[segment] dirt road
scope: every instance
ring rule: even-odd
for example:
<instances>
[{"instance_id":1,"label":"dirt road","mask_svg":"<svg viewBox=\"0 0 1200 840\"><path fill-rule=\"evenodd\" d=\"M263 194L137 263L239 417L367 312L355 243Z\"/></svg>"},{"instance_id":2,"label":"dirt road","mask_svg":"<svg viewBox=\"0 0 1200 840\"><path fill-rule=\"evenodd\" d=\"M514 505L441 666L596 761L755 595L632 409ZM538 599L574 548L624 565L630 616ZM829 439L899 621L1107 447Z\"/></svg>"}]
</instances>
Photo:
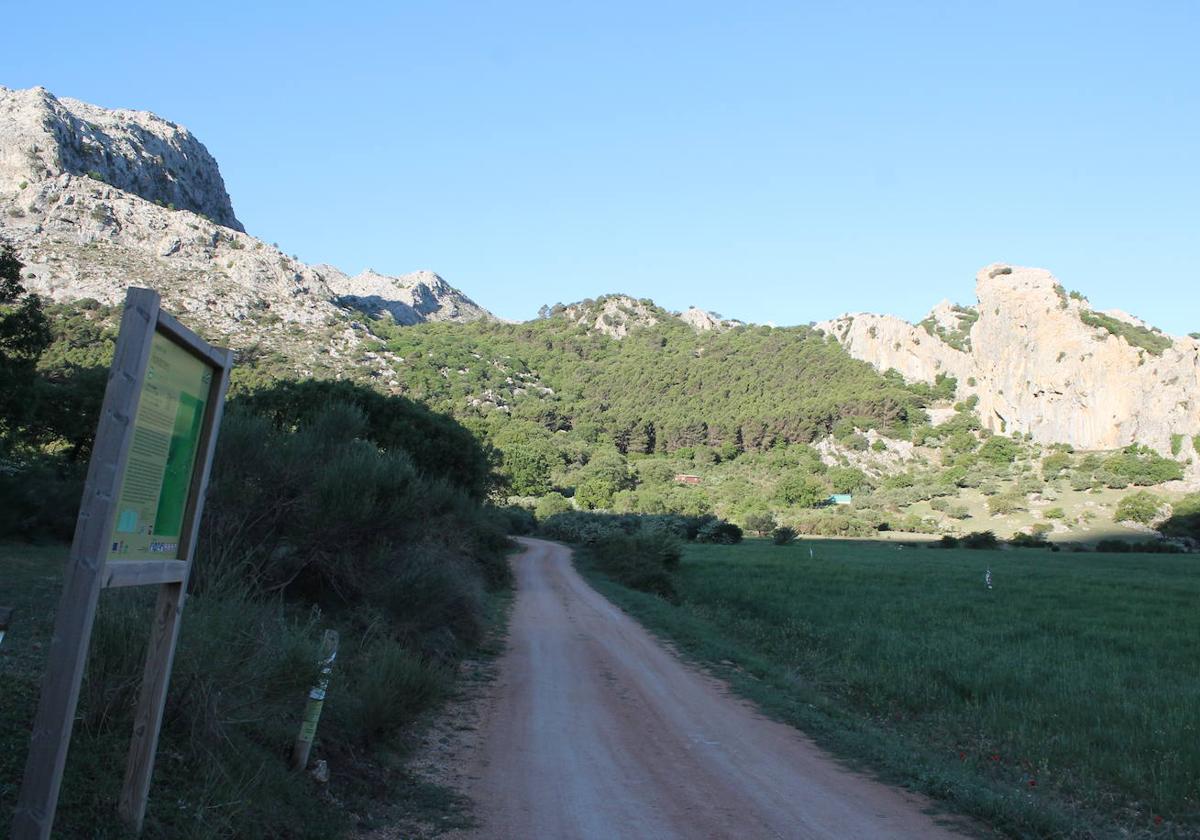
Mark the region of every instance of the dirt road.
<instances>
[{"instance_id":1,"label":"dirt road","mask_svg":"<svg viewBox=\"0 0 1200 840\"><path fill-rule=\"evenodd\" d=\"M835 838L839 840L959 837L922 812L925 801L843 769L796 730L762 717L712 679L680 663L642 628L590 588L572 568L567 548L545 541L525 539L526 550L515 560L517 590L509 641L466 777L483 826L471 837L522 840L568 840L572 838Z\"/></svg>"}]
</instances>

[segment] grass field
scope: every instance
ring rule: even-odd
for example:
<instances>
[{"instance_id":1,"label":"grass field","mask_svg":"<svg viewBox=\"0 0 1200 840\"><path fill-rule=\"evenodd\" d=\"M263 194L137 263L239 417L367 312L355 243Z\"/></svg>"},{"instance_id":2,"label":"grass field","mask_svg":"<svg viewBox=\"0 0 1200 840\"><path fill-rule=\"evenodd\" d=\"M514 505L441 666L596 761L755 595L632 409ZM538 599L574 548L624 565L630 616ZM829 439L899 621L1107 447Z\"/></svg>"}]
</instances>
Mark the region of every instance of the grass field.
<instances>
[{"instance_id":1,"label":"grass field","mask_svg":"<svg viewBox=\"0 0 1200 840\"><path fill-rule=\"evenodd\" d=\"M1195 555L1111 555L1040 550L981 551L905 548L890 543L810 540L783 547L756 540L733 546L688 545L678 577L678 605L612 583L580 563L600 589L693 659L708 666L769 712L812 734L835 753L941 800L951 809L975 815L1004 835L1023 837L1198 837L1200 828L1200 566ZM993 572L994 589L983 586L986 567Z\"/></svg>"}]
</instances>

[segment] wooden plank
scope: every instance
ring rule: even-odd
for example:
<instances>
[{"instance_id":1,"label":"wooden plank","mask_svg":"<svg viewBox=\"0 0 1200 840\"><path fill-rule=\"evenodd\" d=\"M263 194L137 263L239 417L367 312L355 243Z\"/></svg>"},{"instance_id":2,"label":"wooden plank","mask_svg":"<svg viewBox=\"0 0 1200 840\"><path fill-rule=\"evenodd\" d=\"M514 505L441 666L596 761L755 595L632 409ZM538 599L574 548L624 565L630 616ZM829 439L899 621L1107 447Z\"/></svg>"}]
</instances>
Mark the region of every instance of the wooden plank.
<instances>
[{"instance_id":1,"label":"wooden plank","mask_svg":"<svg viewBox=\"0 0 1200 840\"><path fill-rule=\"evenodd\" d=\"M58 610L21 789L14 815L12 837L16 840L45 840L51 833L86 660L121 475L126 467L140 390L148 364L153 334L159 311L159 296L153 290L132 288L127 291L126 304L99 421Z\"/></svg>"},{"instance_id":2,"label":"wooden plank","mask_svg":"<svg viewBox=\"0 0 1200 840\"><path fill-rule=\"evenodd\" d=\"M180 558L187 566L182 582L160 586L140 696L134 720L134 729L118 808L123 821L139 834L143 825L167 690L180 628L188 577L196 546L200 521L215 451L216 437L222 416L233 356L229 350L219 350L218 374L213 377L198 446L197 468L193 473L179 544L184 551Z\"/></svg>"},{"instance_id":3,"label":"wooden plank","mask_svg":"<svg viewBox=\"0 0 1200 840\"><path fill-rule=\"evenodd\" d=\"M113 588L142 585L151 585L183 582L187 572L187 563L180 560L109 560L105 566L101 584L103 588Z\"/></svg>"}]
</instances>

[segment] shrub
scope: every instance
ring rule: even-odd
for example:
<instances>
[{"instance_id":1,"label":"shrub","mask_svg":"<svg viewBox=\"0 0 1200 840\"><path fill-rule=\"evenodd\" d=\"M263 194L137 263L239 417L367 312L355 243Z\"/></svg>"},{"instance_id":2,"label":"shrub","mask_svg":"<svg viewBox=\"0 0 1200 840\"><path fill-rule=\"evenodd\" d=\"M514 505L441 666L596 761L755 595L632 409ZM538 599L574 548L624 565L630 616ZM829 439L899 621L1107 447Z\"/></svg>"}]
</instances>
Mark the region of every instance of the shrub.
<instances>
[{"instance_id":1,"label":"shrub","mask_svg":"<svg viewBox=\"0 0 1200 840\"><path fill-rule=\"evenodd\" d=\"M1114 516L1115 521L1132 521L1144 524L1149 524L1154 520L1162 503L1160 498L1146 491L1139 491L1122 497L1118 503Z\"/></svg>"},{"instance_id":2,"label":"shrub","mask_svg":"<svg viewBox=\"0 0 1200 840\"><path fill-rule=\"evenodd\" d=\"M448 693L451 677L444 667L421 658L396 642L385 640L376 643L360 656L348 681L353 687L353 692L348 691L347 679L342 681L343 689L334 696L348 709L342 714L361 743L368 745L392 736L421 713L441 700Z\"/></svg>"},{"instance_id":3,"label":"shrub","mask_svg":"<svg viewBox=\"0 0 1200 840\"><path fill-rule=\"evenodd\" d=\"M1170 435L1170 451L1173 456L1177 456L1181 453L1184 435L1176 433Z\"/></svg>"},{"instance_id":4,"label":"shrub","mask_svg":"<svg viewBox=\"0 0 1200 840\"><path fill-rule=\"evenodd\" d=\"M1015 532L1009 540L1009 544L1015 547L1030 548L1045 548L1048 544L1043 534L1036 533Z\"/></svg>"},{"instance_id":5,"label":"shrub","mask_svg":"<svg viewBox=\"0 0 1200 840\"><path fill-rule=\"evenodd\" d=\"M1111 334L1123 338L1132 346L1144 349L1153 355L1161 356L1164 350L1174 345L1171 338L1157 331L1140 326L1097 312L1082 310L1079 313L1080 320L1087 325L1105 330Z\"/></svg>"},{"instance_id":6,"label":"shrub","mask_svg":"<svg viewBox=\"0 0 1200 840\"><path fill-rule=\"evenodd\" d=\"M741 528L734 524L726 521L714 519L702 525L696 536L696 541L702 543L710 543L731 545L741 542L743 535Z\"/></svg>"},{"instance_id":7,"label":"shrub","mask_svg":"<svg viewBox=\"0 0 1200 840\"><path fill-rule=\"evenodd\" d=\"M776 489L776 498L785 505L796 507L812 507L827 497L828 492L823 482L813 477L798 473L794 473L781 481Z\"/></svg>"},{"instance_id":8,"label":"shrub","mask_svg":"<svg viewBox=\"0 0 1200 840\"><path fill-rule=\"evenodd\" d=\"M777 524L774 515L768 511L758 511L747 514L744 518L744 524L746 529L760 536L766 535L774 530Z\"/></svg>"},{"instance_id":9,"label":"shrub","mask_svg":"<svg viewBox=\"0 0 1200 840\"><path fill-rule=\"evenodd\" d=\"M1200 540L1200 493L1191 493L1176 502L1173 506L1171 516L1158 527L1165 536L1184 537Z\"/></svg>"},{"instance_id":10,"label":"shrub","mask_svg":"<svg viewBox=\"0 0 1200 840\"><path fill-rule=\"evenodd\" d=\"M965 548L974 549L994 549L998 547L998 540L994 532L990 531L984 531L982 532L972 532L963 537L961 542Z\"/></svg>"},{"instance_id":11,"label":"shrub","mask_svg":"<svg viewBox=\"0 0 1200 840\"><path fill-rule=\"evenodd\" d=\"M796 539L797 533L793 528L786 526L779 526L771 534L773 544L781 546L791 544Z\"/></svg>"},{"instance_id":12,"label":"shrub","mask_svg":"<svg viewBox=\"0 0 1200 840\"><path fill-rule=\"evenodd\" d=\"M1006 493L992 496L988 500L987 505L990 513L994 515L1006 515L1025 509L1025 501L1024 496L1016 493Z\"/></svg>"},{"instance_id":13,"label":"shrub","mask_svg":"<svg viewBox=\"0 0 1200 840\"><path fill-rule=\"evenodd\" d=\"M1140 486L1150 486L1173 480L1177 480L1183 478L1183 467L1176 461L1162 456L1148 448L1135 444L1103 460L1103 467L1106 474L1104 480L1107 486L1120 489L1130 483Z\"/></svg>"},{"instance_id":14,"label":"shrub","mask_svg":"<svg viewBox=\"0 0 1200 840\"><path fill-rule=\"evenodd\" d=\"M544 521L555 515L572 510L571 502L560 493L550 493L536 500L534 511L538 521Z\"/></svg>"},{"instance_id":15,"label":"shrub","mask_svg":"<svg viewBox=\"0 0 1200 840\"><path fill-rule=\"evenodd\" d=\"M1014 462L1019 452L1019 447L1012 439L999 435L994 435L985 442L978 452L980 459L995 464L1008 464Z\"/></svg>"},{"instance_id":16,"label":"shrub","mask_svg":"<svg viewBox=\"0 0 1200 840\"><path fill-rule=\"evenodd\" d=\"M1044 510L1044 516L1048 519L1061 520L1065 518L1065 510L1061 507L1052 507Z\"/></svg>"},{"instance_id":17,"label":"shrub","mask_svg":"<svg viewBox=\"0 0 1200 840\"><path fill-rule=\"evenodd\" d=\"M964 520L970 517L970 512L968 507L964 505L952 505L946 512L949 517L959 520Z\"/></svg>"},{"instance_id":18,"label":"shrub","mask_svg":"<svg viewBox=\"0 0 1200 840\"><path fill-rule=\"evenodd\" d=\"M943 535L939 541L938 546L945 549L957 548L960 542L959 539L951 535Z\"/></svg>"},{"instance_id":19,"label":"shrub","mask_svg":"<svg viewBox=\"0 0 1200 840\"><path fill-rule=\"evenodd\" d=\"M678 540L669 534L661 532L636 534L615 533L599 539L586 549L588 556L605 575L626 586L670 599L675 598L675 588L671 574L680 564L682 553Z\"/></svg>"}]
</instances>

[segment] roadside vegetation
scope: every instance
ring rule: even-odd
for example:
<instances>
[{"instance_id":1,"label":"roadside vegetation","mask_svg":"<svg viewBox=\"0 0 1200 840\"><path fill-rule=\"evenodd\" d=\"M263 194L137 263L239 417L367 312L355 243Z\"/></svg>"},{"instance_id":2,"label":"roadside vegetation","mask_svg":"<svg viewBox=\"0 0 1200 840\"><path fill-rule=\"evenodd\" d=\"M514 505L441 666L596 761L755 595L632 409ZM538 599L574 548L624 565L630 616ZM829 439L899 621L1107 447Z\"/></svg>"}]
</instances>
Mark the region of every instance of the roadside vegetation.
<instances>
[{"instance_id":1,"label":"roadside vegetation","mask_svg":"<svg viewBox=\"0 0 1200 840\"><path fill-rule=\"evenodd\" d=\"M465 825L469 811L453 794L408 777L397 758L417 736L419 720L455 690L459 662L490 644L510 582L508 529L524 521L486 503L494 481L490 452L459 424L402 397L387 397L351 383L283 383L236 395L229 402L219 441L158 754L145 837L326 837L416 816L442 826ZM48 313L11 278L6 290L0 359L6 405L0 432L0 604L17 608L14 624L0 649L0 824L9 825L20 785L67 552L114 338L95 309ZM102 593L55 829L55 837L123 837L115 812L156 593L146 588ZM316 672L322 631L339 630L340 650L311 760L326 762L328 780L290 770L287 761Z\"/></svg>"},{"instance_id":2,"label":"roadside vegetation","mask_svg":"<svg viewBox=\"0 0 1200 840\"><path fill-rule=\"evenodd\" d=\"M753 539L734 546L686 544L667 600L616 583L593 551L580 552L577 563L605 595L772 714L808 732L830 749L1015 837L1185 837L1200 833L1200 682L1194 669L1200 625L1194 605L1200 593L1191 556L1052 552L1044 548L1001 551L935 550L876 542L806 540L784 545ZM995 588L983 583L990 568Z\"/></svg>"}]
</instances>

